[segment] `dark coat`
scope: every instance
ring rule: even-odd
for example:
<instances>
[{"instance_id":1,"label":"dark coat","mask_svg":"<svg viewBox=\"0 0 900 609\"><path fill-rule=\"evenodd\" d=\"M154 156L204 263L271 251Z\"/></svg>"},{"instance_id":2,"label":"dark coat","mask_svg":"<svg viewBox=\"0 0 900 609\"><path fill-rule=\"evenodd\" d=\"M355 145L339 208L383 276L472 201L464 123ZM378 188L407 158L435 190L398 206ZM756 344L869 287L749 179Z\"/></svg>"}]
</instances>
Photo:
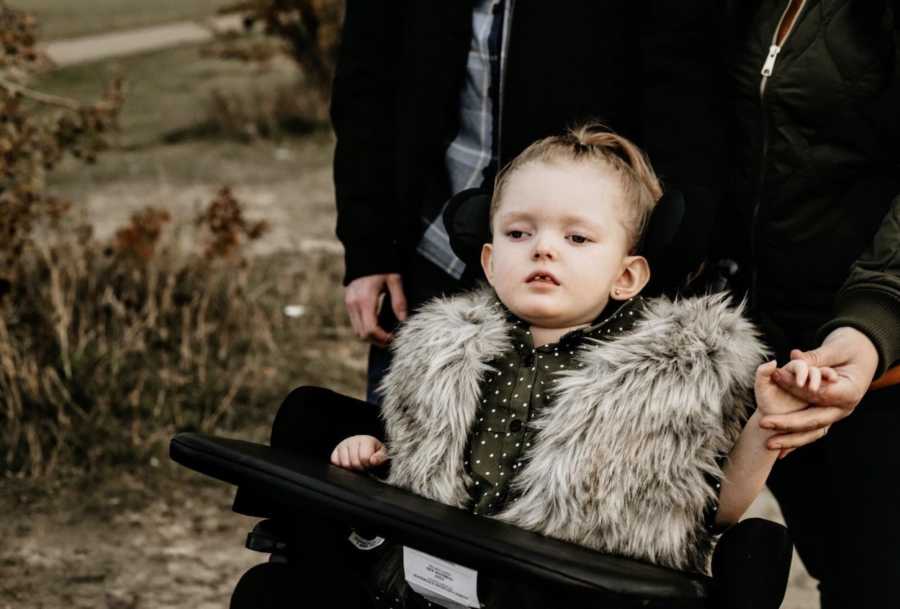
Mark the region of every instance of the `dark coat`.
<instances>
[{"instance_id":1,"label":"dark coat","mask_svg":"<svg viewBox=\"0 0 900 609\"><path fill-rule=\"evenodd\" d=\"M689 205L680 260L696 262L704 254L713 211L722 190L724 102L722 95L720 55L709 46L718 33L716 1L656 2L558 0L552 3L535 0L517 0L514 6L500 120L500 163L505 164L535 139L558 133L579 120L597 119L643 146L666 184L683 190ZM422 208L449 196L443 155L458 129L458 103L471 36L471 3L457 0L348 0L340 56L333 90L332 117L336 135L335 180L338 213L337 234L346 249L346 282L370 274L401 271L422 235Z\"/></svg>"},{"instance_id":2,"label":"dark coat","mask_svg":"<svg viewBox=\"0 0 900 609\"><path fill-rule=\"evenodd\" d=\"M743 43L737 50L733 71L737 97L737 174L734 205L723 207L728 227L724 232L725 250L741 262L755 308L770 338L783 357L788 347L815 348L827 332L841 325L857 327L872 339L880 353L880 372L900 357L900 71L898 67L898 32L890 0L807 0L778 56L771 75L764 79L761 71L787 0L759 0L743 6L745 30L738 33Z\"/></svg>"}]
</instances>

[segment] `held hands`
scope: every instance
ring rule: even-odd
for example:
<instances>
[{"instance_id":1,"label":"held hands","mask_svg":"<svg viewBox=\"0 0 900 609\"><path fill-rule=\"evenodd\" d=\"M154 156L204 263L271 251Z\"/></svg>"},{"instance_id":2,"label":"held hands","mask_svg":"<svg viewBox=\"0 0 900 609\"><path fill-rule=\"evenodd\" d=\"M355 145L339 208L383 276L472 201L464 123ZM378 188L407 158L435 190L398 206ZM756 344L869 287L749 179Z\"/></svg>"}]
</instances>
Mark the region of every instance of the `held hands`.
<instances>
[{"instance_id":1,"label":"held hands","mask_svg":"<svg viewBox=\"0 0 900 609\"><path fill-rule=\"evenodd\" d=\"M378 325L377 317L380 297L384 291L389 292L393 311L398 320L403 321L406 317L406 300L402 285L401 275L394 273L389 274L377 274L360 277L352 281L346 286L344 300L354 332L359 338L383 347L390 343L392 335Z\"/></svg>"},{"instance_id":2,"label":"held hands","mask_svg":"<svg viewBox=\"0 0 900 609\"><path fill-rule=\"evenodd\" d=\"M795 359L780 369L776 367L776 361L771 361L762 365L757 369L755 389L758 411L761 416L760 426L766 429L773 429L766 425L766 421L805 411L809 405L806 400L783 388L776 382L776 377L780 375L791 379L791 384L796 390L814 393L837 382L838 374L833 368L811 366L803 360ZM794 448L811 442L824 436L828 430L826 426L801 433L786 435L773 435L767 442L767 447L772 450L780 450L780 457L786 456Z\"/></svg>"},{"instance_id":3,"label":"held hands","mask_svg":"<svg viewBox=\"0 0 900 609\"><path fill-rule=\"evenodd\" d=\"M801 410L807 406L806 402L797 398L790 393L783 390L776 384L773 377L777 369L777 362L773 360L759 366L756 371L755 386L754 388L758 412L763 416L770 415L786 414Z\"/></svg>"},{"instance_id":4,"label":"held hands","mask_svg":"<svg viewBox=\"0 0 900 609\"><path fill-rule=\"evenodd\" d=\"M337 445L331 456L331 463L342 468L361 471L380 466L388 460L386 448L382 442L373 436L363 435L357 435L346 438Z\"/></svg>"},{"instance_id":5,"label":"held hands","mask_svg":"<svg viewBox=\"0 0 900 609\"><path fill-rule=\"evenodd\" d=\"M777 446L790 450L783 451L782 456L794 448L807 444L823 436L832 424L850 415L869 387L878 363L878 354L870 339L854 328L842 327L830 333L819 348L806 352L795 350L791 352L791 362L773 373L772 378L777 385L810 406L799 411L788 413L767 413L760 421L761 427L779 433L768 441L771 448Z\"/></svg>"}]
</instances>

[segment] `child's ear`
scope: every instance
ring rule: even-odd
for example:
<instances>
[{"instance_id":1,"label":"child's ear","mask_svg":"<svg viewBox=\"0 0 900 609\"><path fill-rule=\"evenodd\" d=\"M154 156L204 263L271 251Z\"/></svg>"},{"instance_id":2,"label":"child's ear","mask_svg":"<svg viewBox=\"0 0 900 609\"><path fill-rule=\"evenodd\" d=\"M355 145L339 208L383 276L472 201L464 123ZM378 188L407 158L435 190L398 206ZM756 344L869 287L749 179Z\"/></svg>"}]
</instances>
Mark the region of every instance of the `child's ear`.
<instances>
[{"instance_id":1,"label":"child's ear","mask_svg":"<svg viewBox=\"0 0 900 609\"><path fill-rule=\"evenodd\" d=\"M485 243L482 248L481 257L481 265L485 276L489 284L493 286L492 246L492 243Z\"/></svg>"},{"instance_id":2,"label":"child's ear","mask_svg":"<svg viewBox=\"0 0 900 609\"><path fill-rule=\"evenodd\" d=\"M627 256L623 262L623 267L619 276L613 284L611 290L611 298L618 300L626 300L635 296L645 287L650 278L650 269L647 260L642 256Z\"/></svg>"}]
</instances>

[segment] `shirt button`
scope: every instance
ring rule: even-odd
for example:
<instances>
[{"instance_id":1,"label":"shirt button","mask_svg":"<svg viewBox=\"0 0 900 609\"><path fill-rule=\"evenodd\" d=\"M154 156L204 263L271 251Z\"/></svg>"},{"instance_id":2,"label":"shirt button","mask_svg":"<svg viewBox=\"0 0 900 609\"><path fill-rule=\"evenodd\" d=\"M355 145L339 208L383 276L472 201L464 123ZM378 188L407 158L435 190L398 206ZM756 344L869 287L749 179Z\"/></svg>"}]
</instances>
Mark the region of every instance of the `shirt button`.
<instances>
[{"instance_id":1,"label":"shirt button","mask_svg":"<svg viewBox=\"0 0 900 609\"><path fill-rule=\"evenodd\" d=\"M522 428L522 421L518 419L514 419L510 424L509 428L511 432L519 432Z\"/></svg>"},{"instance_id":2,"label":"shirt button","mask_svg":"<svg viewBox=\"0 0 900 609\"><path fill-rule=\"evenodd\" d=\"M522 362L524 367L531 367L534 362L534 355L530 352L526 352L522 357Z\"/></svg>"}]
</instances>

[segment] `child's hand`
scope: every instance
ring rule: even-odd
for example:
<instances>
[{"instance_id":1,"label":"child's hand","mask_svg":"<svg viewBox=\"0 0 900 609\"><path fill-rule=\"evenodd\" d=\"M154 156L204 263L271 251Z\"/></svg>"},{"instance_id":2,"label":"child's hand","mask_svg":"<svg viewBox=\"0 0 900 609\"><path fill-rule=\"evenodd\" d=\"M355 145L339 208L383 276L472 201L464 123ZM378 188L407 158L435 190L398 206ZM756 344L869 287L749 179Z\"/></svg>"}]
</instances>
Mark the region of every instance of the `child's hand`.
<instances>
[{"instance_id":1,"label":"child's hand","mask_svg":"<svg viewBox=\"0 0 900 609\"><path fill-rule=\"evenodd\" d=\"M809 405L781 388L774 382L772 377L777 365L775 361L771 361L758 367L756 375L755 389L757 406L762 415L785 414L804 409ZM837 378L837 373L831 368L810 366L805 361L797 359L790 362L780 369L781 372L789 374L799 388L805 387L814 392L818 390L823 383L834 382Z\"/></svg>"},{"instance_id":2,"label":"child's hand","mask_svg":"<svg viewBox=\"0 0 900 609\"><path fill-rule=\"evenodd\" d=\"M387 454L385 445L375 437L366 435L357 435L345 439L338 444L331 456L331 463L342 468L361 471L376 467L387 461Z\"/></svg>"},{"instance_id":3,"label":"child's hand","mask_svg":"<svg viewBox=\"0 0 900 609\"><path fill-rule=\"evenodd\" d=\"M827 384L837 381L839 377L837 371L830 367L823 366L819 367L809 365L804 359L794 359L778 370L781 373L786 373L793 378L793 384L798 388L807 389L809 393L816 393L822 387Z\"/></svg>"}]
</instances>

